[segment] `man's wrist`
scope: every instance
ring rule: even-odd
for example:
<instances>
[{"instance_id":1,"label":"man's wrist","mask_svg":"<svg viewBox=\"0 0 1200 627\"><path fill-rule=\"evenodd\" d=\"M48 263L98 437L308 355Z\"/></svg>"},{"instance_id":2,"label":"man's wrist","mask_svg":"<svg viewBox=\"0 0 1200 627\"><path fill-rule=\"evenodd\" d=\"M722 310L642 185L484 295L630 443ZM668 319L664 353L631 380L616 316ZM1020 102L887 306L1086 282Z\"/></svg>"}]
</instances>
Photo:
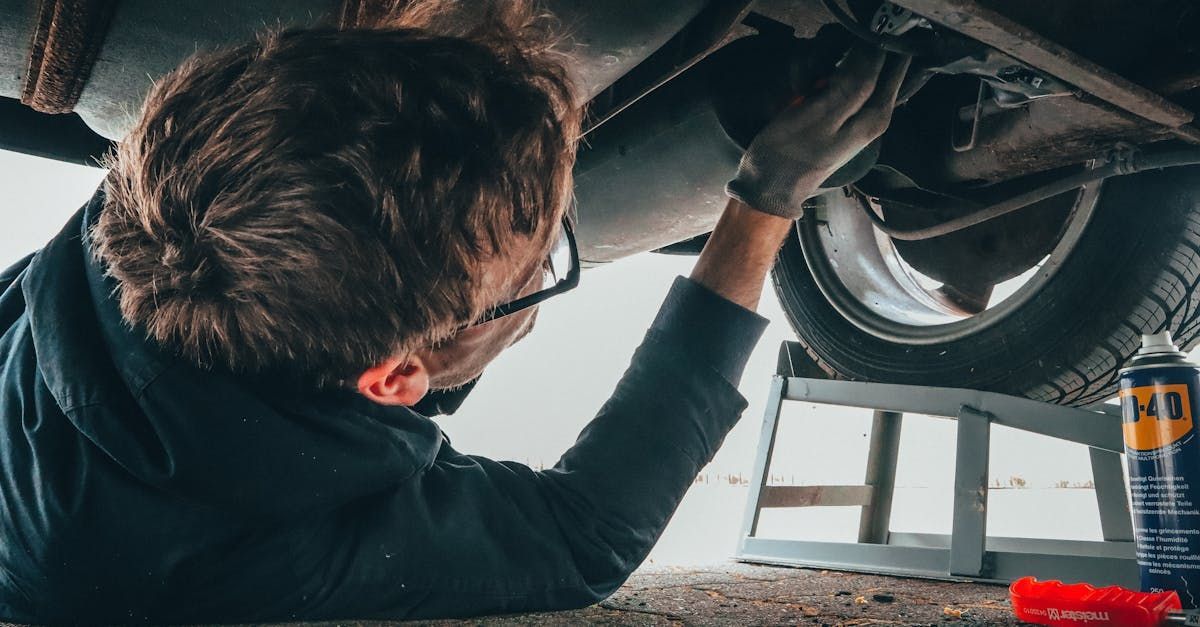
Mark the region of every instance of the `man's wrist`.
<instances>
[{"instance_id":1,"label":"man's wrist","mask_svg":"<svg viewBox=\"0 0 1200 627\"><path fill-rule=\"evenodd\" d=\"M747 202L734 198L727 204L726 213L731 219L731 225L735 222L739 230L752 235L764 235L769 239L773 239L778 232L789 229L795 219L790 217L762 211Z\"/></svg>"},{"instance_id":2,"label":"man's wrist","mask_svg":"<svg viewBox=\"0 0 1200 627\"><path fill-rule=\"evenodd\" d=\"M777 252L793 224L791 219L760 212L733 198L729 203L703 250L691 275L692 279L721 296L750 310L756 309L767 273L773 265Z\"/></svg>"}]
</instances>

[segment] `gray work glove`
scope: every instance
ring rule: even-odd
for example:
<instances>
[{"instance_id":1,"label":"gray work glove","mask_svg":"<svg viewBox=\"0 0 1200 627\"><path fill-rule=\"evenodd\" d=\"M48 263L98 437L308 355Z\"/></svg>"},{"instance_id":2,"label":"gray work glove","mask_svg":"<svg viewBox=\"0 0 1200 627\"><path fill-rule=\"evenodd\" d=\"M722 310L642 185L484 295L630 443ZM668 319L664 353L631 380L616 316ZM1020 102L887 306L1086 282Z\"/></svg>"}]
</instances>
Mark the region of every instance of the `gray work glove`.
<instances>
[{"instance_id":1,"label":"gray work glove","mask_svg":"<svg viewBox=\"0 0 1200 627\"><path fill-rule=\"evenodd\" d=\"M860 46L852 50L831 78L827 88L782 111L754 138L741 160L736 177L726 185L728 195L756 210L776 216L797 219L801 216L803 201L824 191L821 184L885 131L890 120L897 95L910 61L908 57L897 58L886 64L885 52Z\"/></svg>"}]
</instances>

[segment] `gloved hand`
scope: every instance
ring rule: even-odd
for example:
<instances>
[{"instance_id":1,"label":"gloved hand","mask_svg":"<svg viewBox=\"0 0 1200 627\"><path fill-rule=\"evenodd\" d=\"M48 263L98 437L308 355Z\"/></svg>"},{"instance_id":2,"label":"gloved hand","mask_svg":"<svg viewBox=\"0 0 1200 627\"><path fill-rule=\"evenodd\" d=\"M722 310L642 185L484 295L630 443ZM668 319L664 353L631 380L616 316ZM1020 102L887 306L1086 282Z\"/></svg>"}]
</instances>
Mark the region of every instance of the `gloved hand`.
<instances>
[{"instance_id":1,"label":"gloved hand","mask_svg":"<svg viewBox=\"0 0 1200 627\"><path fill-rule=\"evenodd\" d=\"M801 217L803 201L822 192L821 184L869 144L883 133L889 123L897 95L910 61L910 57L894 57L889 61L883 51L857 46L838 68L823 91L803 98L777 115L753 140L743 156L736 177L726 185L728 195L761 212L792 219Z\"/></svg>"}]
</instances>

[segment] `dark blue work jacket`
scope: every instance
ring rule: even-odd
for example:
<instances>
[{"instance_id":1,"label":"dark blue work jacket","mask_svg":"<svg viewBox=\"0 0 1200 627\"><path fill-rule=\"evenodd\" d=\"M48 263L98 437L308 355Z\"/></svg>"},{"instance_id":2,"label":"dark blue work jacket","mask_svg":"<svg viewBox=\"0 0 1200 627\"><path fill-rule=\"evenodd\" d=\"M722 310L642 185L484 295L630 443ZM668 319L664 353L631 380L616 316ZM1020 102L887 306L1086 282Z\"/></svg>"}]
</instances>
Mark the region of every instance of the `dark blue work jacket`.
<instances>
[{"instance_id":1,"label":"dark blue work jacket","mask_svg":"<svg viewBox=\"0 0 1200 627\"><path fill-rule=\"evenodd\" d=\"M168 354L123 322L113 296L114 285L91 256L85 233L104 203L99 192L50 243L0 276L0 617L12 622L240 622L309 619L438 617L579 607L610 595L646 556L697 472L707 463L745 406L734 386L765 321L689 281L680 278L614 394L554 468L545 471L458 453L431 419L406 408L378 406L349 390L295 392L248 385L229 373L199 369Z\"/></svg>"}]
</instances>

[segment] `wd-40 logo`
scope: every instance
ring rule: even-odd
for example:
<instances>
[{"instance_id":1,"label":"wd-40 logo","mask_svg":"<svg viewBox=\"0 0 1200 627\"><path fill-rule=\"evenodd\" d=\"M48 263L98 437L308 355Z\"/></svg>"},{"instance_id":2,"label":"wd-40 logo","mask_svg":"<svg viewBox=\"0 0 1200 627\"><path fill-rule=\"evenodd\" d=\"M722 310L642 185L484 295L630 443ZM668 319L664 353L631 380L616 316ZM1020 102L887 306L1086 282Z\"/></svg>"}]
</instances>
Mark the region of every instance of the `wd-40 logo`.
<instances>
[{"instance_id":1,"label":"wd-40 logo","mask_svg":"<svg viewBox=\"0 0 1200 627\"><path fill-rule=\"evenodd\" d=\"M1047 618L1050 620L1075 621L1082 623L1096 622L1101 623L1109 623L1111 618L1108 611L1086 611L1062 610L1055 608L1047 608Z\"/></svg>"},{"instance_id":2,"label":"wd-40 logo","mask_svg":"<svg viewBox=\"0 0 1200 627\"><path fill-rule=\"evenodd\" d=\"M1119 395L1122 403L1124 441L1129 448L1141 451L1148 451L1172 444L1189 433L1193 425L1192 408L1187 384L1169 384L1137 387L1121 390Z\"/></svg>"}]
</instances>

